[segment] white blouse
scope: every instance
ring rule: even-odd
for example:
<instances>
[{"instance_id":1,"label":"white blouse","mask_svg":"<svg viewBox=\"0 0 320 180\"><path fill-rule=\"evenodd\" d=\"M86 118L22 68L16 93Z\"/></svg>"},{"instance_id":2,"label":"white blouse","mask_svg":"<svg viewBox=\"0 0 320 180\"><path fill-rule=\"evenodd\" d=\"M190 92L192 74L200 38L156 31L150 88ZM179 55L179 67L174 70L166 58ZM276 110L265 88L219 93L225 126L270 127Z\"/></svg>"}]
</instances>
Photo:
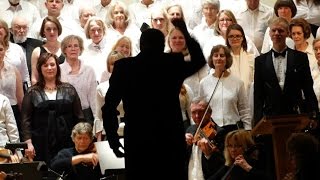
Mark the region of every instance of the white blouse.
<instances>
[{"instance_id":1,"label":"white blouse","mask_svg":"<svg viewBox=\"0 0 320 180\"><path fill-rule=\"evenodd\" d=\"M243 122L245 130L249 130L252 128L251 124L252 118L250 114L250 109L249 109L247 93L245 91L244 84L242 80L231 74L229 76L221 78L216 90L210 102L209 103L212 109L212 117L216 124L221 127L228 125L235 125L237 121L241 120ZM205 96L209 100L218 81L218 78L214 77L211 73L200 82L200 96Z\"/></svg>"}]
</instances>

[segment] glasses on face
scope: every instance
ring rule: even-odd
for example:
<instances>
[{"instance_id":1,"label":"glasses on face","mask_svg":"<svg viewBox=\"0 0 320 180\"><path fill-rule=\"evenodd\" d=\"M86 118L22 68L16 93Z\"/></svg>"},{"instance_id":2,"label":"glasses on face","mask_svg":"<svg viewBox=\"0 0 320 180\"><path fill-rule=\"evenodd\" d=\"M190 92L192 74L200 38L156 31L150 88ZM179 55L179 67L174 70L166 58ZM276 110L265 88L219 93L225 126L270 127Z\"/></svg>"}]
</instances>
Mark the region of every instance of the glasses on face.
<instances>
[{"instance_id":1,"label":"glasses on face","mask_svg":"<svg viewBox=\"0 0 320 180\"><path fill-rule=\"evenodd\" d=\"M231 22L233 20L229 18L223 18L218 20L221 22Z\"/></svg>"},{"instance_id":2,"label":"glasses on face","mask_svg":"<svg viewBox=\"0 0 320 180\"><path fill-rule=\"evenodd\" d=\"M19 30L26 30L29 28L25 25L20 25L22 26L18 25L16 25L15 24L14 29Z\"/></svg>"},{"instance_id":3,"label":"glasses on face","mask_svg":"<svg viewBox=\"0 0 320 180\"><path fill-rule=\"evenodd\" d=\"M234 39L239 40L244 36L240 35L228 35L227 38L230 39Z\"/></svg>"},{"instance_id":4,"label":"glasses on face","mask_svg":"<svg viewBox=\"0 0 320 180\"><path fill-rule=\"evenodd\" d=\"M227 148L231 148L230 149L232 148L237 149L242 148L242 145L236 144L227 144Z\"/></svg>"}]
</instances>

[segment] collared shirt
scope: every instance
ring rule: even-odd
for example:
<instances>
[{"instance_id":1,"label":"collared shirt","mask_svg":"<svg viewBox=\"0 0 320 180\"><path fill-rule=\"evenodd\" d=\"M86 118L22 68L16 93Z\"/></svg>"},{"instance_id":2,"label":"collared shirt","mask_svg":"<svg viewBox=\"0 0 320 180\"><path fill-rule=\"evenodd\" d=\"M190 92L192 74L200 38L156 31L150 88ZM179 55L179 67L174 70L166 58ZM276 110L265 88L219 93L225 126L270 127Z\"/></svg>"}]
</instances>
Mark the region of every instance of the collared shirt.
<instances>
[{"instance_id":1,"label":"collared shirt","mask_svg":"<svg viewBox=\"0 0 320 180\"><path fill-rule=\"evenodd\" d=\"M18 45L14 43L9 42L9 47L7 51L6 52L5 61L13 65L17 68L21 75L22 80L23 82L27 82L29 87L31 85L29 73L26 60L26 56L24 53L23 48Z\"/></svg>"},{"instance_id":2,"label":"collared shirt","mask_svg":"<svg viewBox=\"0 0 320 180\"><path fill-rule=\"evenodd\" d=\"M20 141L19 139L19 135L17 126L13 111L10 104L9 99L5 96L1 94L0 95L0 147L4 147L7 142L15 143Z\"/></svg>"},{"instance_id":3,"label":"collared shirt","mask_svg":"<svg viewBox=\"0 0 320 180\"><path fill-rule=\"evenodd\" d=\"M2 3L4 3L2 7L0 7L0 17L8 24L9 28L11 27L11 23L14 16L20 16L26 18L29 22L30 23L29 25L33 24L37 19L40 19L40 14L38 9L32 4L28 2L22 1L15 7L10 5L8 1L4 2Z\"/></svg>"},{"instance_id":4,"label":"collared shirt","mask_svg":"<svg viewBox=\"0 0 320 180\"><path fill-rule=\"evenodd\" d=\"M86 109L90 107L91 108L93 113L95 113L96 101L96 91L97 83L94 71L92 67L85 65L81 60L80 63L80 68L78 73L76 74L72 74L72 69L68 62L66 61L60 65L61 73L61 80L65 82L68 82L75 87L79 96L81 103L82 109Z\"/></svg>"},{"instance_id":5,"label":"collared shirt","mask_svg":"<svg viewBox=\"0 0 320 180\"><path fill-rule=\"evenodd\" d=\"M313 1L301 0L298 4L296 0L293 0L297 8L297 13L295 17L296 18L302 18L309 22L310 23L315 25L320 26L320 5L315 5Z\"/></svg>"},{"instance_id":6,"label":"collared shirt","mask_svg":"<svg viewBox=\"0 0 320 180\"><path fill-rule=\"evenodd\" d=\"M105 20L107 17L109 22L108 14L107 16L108 10L113 3L113 1L112 1L107 5L105 7L101 5L101 3L98 4L94 6L94 8L96 15L97 16L104 20Z\"/></svg>"},{"instance_id":7,"label":"collared shirt","mask_svg":"<svg viewBox=\"0 0 320 180\"><path fill-rule=\"evenodd\" d=\"M261 3L259 3L259 7L258 8L254 10L250 10L247 6L236 12L235 15L236 18L239 25L240 24L241 25L246 35L247 36L253 41L260 53L262 47L263 39L265 32L268 26L268 22L273 16L273 12L271 8Z\"/></svg>"},{"instance_id":8,"label":"collared shirt","mask_svg":"<svg viewBox=\"0 0 320 180\"><path fill-rule=\"evenodd\" d=\"M277 78L279 82L279 84L282 90L283 90L284 85L285 81L285 74L287 67L287 52L285 57L280 56L276 57L275 58L274 53L272 53L273 63L274 67L277 77ZM274 51L276 51L275 49Z\"/></svg>"}]
</instances>

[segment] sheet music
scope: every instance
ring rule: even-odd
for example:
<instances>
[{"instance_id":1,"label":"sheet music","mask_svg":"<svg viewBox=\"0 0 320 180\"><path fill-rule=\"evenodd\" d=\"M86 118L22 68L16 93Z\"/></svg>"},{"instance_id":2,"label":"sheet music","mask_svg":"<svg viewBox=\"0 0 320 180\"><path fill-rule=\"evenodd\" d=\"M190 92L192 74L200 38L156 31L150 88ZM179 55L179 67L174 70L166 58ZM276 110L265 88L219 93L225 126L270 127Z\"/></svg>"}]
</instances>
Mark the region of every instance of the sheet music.
<instances>
[{"instance_id":1,"label":"sheet music","mask_svg":"<svg viewBox=\"0 0 320 180\"><path fill-rule=\"evenodd\" d=\"M121 169L125 169L124 157L120 158L119 158L114 154L112 149L110 147L108 141L102 141L98 142L95 142L95 146L98 154L99 161L101 172L104 176L105 172L105 170ZM122 139L121 137L120 142L123 146L123 138Z\"/></svg>"}]
</instances>

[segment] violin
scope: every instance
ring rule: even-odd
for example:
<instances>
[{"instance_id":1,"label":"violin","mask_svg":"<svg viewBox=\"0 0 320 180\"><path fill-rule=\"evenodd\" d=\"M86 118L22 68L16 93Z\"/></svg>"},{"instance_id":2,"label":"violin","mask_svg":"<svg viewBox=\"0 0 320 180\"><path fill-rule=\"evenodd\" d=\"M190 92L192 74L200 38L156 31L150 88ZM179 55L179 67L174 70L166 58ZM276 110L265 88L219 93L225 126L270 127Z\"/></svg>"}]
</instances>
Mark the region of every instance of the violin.
<instances>
[{"instance_id":1,"label":"violin","mask_svg":"<svg viewBox=\"0 0 320 180\"><path fill-rule=\"evenodd\" d=\"M0 148L0 164L7 163L9 162L11 157L10 154L11 156L11 151L9 149L1 148Z\"/></svg>"},{"instance_id":2,"label":"violin","mask_svg":"<svg viewBox=\"0 0 320 180\"><path fill-rule=\"evenodd\" d=\"M81 154L82 154L97 153L96 148L94 142L91 142L91 143L85 151L81 152ZM93 166L92 162L83 162L81 163L85 166Z\"/></svg>"},{"instance_id":3,"label":"violin","mask_svg":"<svg viewBox=\"0 0 320 180\"><path fill-rule=\"evenodd\" d=\"M194 138L194 142L196 142L203 138L207 139L209 143L209 145L212 149L216 147L217 145L216 141L214 139L217 133L216 128L215 130L216 124L212 121L210 120L208 123L203 125L202 127L198 128L195 134Z\"/></svg>"}]
</instances>

